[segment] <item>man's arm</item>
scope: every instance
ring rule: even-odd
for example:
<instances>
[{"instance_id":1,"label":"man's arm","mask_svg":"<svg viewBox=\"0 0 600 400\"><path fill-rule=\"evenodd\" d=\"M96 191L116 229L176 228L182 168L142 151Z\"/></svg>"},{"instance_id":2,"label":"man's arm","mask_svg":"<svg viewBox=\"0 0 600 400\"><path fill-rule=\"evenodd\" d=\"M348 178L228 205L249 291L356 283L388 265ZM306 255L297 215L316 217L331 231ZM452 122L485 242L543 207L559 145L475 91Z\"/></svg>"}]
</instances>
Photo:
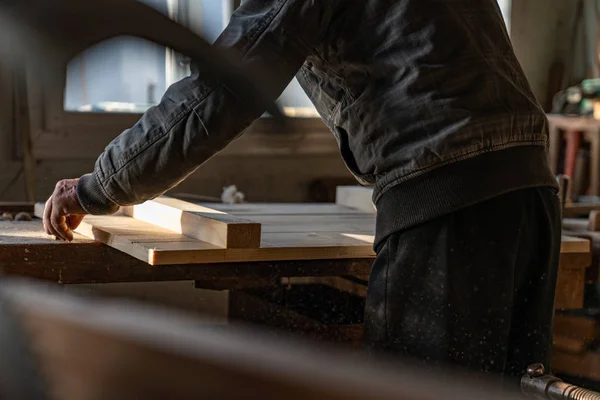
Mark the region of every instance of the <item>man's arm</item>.
<instances>
[{"instance_id":1,"label":"man's arm","mask_svg":"<svg viewBox=\"0 0 600 400\"><path fill-rule=\"evenodd\" d=\"M138 204L161 195L182 181L212 156L224 148L266 111L252 102L245 102L243 93L234 93L219 82L202 79L202 65L194 65L192 75L171 86L158 105L148 110L137 123L110 143L96 162L94 172L81 177L76 185L77 198L85 213L98 215L115 213L120 206ZM328 25L333 10L333 0L247 0L233 14L231 21L215 43L216 47L238 62L242 68L259 77L268 85L263 88L270 100L278 98L297 72ZM68 217L68 210L63 210L60 215L45 221L47 232L69 240L72 236L69 231L64 237L64 218ZM54 208L63 209L58 203Z\"/></svg>"}]
</instances>

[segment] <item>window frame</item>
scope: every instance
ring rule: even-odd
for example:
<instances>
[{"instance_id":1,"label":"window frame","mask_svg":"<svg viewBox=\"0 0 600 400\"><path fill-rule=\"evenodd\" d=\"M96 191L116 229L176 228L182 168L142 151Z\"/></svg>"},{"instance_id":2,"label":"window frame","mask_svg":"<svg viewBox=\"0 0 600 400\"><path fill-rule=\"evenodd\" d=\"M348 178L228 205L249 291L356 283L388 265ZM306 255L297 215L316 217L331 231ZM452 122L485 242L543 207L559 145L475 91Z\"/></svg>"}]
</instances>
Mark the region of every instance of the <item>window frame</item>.
<instances>
[{"instance_id":1,"label":"window frame","mask_svg":"<svg viewBox=\"0 0 600 400\"><path fill-rule=\"evenodd\" d=\"M47 72L42 78L31 73L27 77L33 153L34 157L39 160L66 159L84 159L97 158L108 144L125 130L137 123L143 114L118 113L78 112L64 110L64 106L67 69L70 60L65 60L62 64L48 67ZM289 118L284 128L278 126L269 118L261 118L254 122L243 135L219 154L220 156L235 155L282 154L322 154L339 153L336 140L321 119L311 118ZM239 4L240 0L230 0L234 10Z\"/></svg>"}]
</instances>

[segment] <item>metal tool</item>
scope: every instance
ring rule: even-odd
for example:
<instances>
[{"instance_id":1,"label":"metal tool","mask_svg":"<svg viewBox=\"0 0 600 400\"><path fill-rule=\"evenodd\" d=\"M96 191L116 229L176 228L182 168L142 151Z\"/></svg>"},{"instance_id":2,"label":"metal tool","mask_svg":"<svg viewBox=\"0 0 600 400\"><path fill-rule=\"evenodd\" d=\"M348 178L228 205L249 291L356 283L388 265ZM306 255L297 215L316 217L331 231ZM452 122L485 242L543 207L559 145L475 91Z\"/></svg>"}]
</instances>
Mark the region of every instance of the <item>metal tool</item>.
<instances>
[{"instance_id":1,"label":"metal tool","mask_svg":"<svg viewBox=\"0 0 600 400\"><path fill-rule=\"evenodd\" d=\"M554 376L545 373L544 365L540 364L532 364L527 368L527 372L521 379L521 388L524 394L540 399L561 400L600 400L600 393L599 393L566 383Z\"/></svg>"}]
</instances>

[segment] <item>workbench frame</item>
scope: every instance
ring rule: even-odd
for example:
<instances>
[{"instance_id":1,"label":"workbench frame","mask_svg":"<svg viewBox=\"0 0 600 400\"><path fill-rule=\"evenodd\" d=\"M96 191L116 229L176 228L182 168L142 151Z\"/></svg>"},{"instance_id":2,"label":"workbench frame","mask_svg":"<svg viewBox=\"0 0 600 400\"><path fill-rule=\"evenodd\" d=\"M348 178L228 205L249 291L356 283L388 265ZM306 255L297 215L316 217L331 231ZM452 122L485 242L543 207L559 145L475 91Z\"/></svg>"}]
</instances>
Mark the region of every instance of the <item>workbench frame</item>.
<instances>
[{"instance_id":1,"label":"workbench frame","mask_svg":"<svg viewBox=\"0 0 600 400\"><path fill-rule=\"evenodd\" d=\"M201 281L225 280L232 288L239 286L242 281L274 281L283 277L318 276L368 276L373 260L368 258L262 262L199 264L153 266L106 245L91 241L85 241L81 243L31 244L13 244L2 248L0 266L4 274L24 276L64 284L116 283L137 282L182 281L188 280Z\"/></svg>"}]
</instances>

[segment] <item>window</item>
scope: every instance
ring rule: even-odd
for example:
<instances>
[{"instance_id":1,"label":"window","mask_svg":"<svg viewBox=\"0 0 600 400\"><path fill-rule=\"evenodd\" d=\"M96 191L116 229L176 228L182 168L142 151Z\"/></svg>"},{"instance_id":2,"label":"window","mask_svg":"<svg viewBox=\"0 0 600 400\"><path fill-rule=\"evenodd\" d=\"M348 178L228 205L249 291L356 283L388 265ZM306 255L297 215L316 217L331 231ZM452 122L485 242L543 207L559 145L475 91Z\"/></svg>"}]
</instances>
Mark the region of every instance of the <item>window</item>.
<instances>
[{"instance_id":1,"label":"window","mask_svg":"<svg viewBox=\"0 0 600 400\"><path fill-rule=\"evenodd\" d=\"M189 74L189 66L185 57L154 43L132 37L119 37L99 44L85 51L70 62L68 67L65 92L64 109L71 112L142 113L151 106L157 104L168 87ZM239 4L239 0L139 0L200 34L210 41L214 41L225 27L235 5ZM318 117L317 112L295 78L278 99L288 116L303 117ZM511 0L497 0L510 32L510 12Z\"/></svg>"},{"instance_id":2,"label":"window","mask_svg":"<svg viewBox=\"0 0 600 400\"><path fill-rule=\"evenodd\" d=\"M511 25L510 24L511 4L511 0L497 0L503 16L507 29L510 35L510 29Z\"/></svg>"},{"instance_id":3,"label":"window","mask_svg":"<svg viewBox=\"0 0 600 400\"><path fill-rule=\"evenodd\" d=\"M142 113L153 105L157 104L168 87L190 73L187 58L160 45L136 37L120 37L106 41L86 50L70 62L67 69L64 109L73 112ZM200 34L210 42L214 41L226 26L234 6L234 2L226 0L139 0ZM316 110L295 79L280 97L280 103L290 116L318 117Z\"/></svg>"}]
</instances>

